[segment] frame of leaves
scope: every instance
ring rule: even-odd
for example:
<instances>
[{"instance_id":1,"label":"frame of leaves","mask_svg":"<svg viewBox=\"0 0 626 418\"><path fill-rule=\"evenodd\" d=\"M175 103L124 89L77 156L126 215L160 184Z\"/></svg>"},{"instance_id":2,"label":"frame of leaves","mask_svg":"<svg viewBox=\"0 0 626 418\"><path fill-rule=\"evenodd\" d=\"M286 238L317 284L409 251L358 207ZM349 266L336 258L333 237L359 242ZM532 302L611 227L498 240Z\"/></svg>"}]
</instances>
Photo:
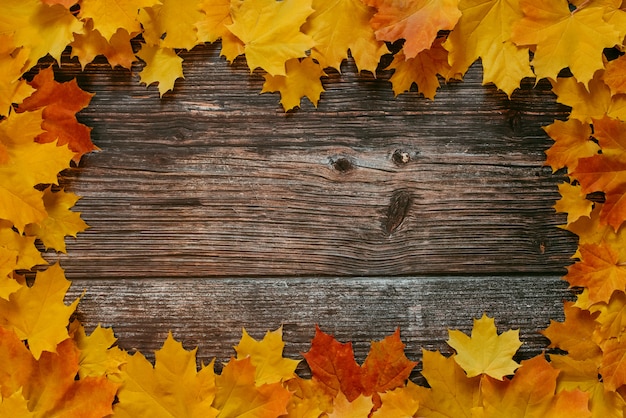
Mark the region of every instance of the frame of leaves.
<instances>
[{"instance_id":1,"label":"frame of leaves","mask_svg":"<svg viewBox=\"0 0 626 418\"><path fill-rule=\"evenodd\" d=\"M626 409L626 249L623 224L626 219L626 57L622 52L626 30L626 4L621 0L419 0L404 2L389 0L209 0L180 2L176 0L5 0L0 8L0 167L0 416L219 416L288 417L533 416L620 417ZM34 242L65 252L64 238L87 227L71 209L78 197L56 187L58 173L94 149L88 129L74 117L91 99L75 82L57 83L49 67L27 82L25 74L48 53L57 61L68 46L84 67L98 55L104 55L112 66L130 68L136 56L146 63L140 77L147 85L157 82L161 96L172 88L183 71L178 51L216 40L222 41L222 54L230 61L243 54L251 70L264 71L263 92L279 91L285 111L298 107L303 96L318 105L325 68L338 68L350 51L360 71L375 71L390 42L404 43L388 68L395 70L391 80L396 96L416 85L421 94L433 100L441 80L460 79L473 62L481 58L485 83L493 83L510 96L524 77L549 78L559 102L573 108L567 121L556 121L544 129L556 143L546 152L546 163L555 171L565 169L569 181L560 185L556 211L568 213L565 228L579 236L578 260L564 278L579 291L575 302L565 302L565 322L552 322L543 333L563 355L539 355L518 365L512 358L520 344L516 330L498 335L492 317L475 320L471 336L451 330L448 343L457 353L449 357L424 350L422 374L431 387L416 386L407 378L416 364L406 359L398 332L374 344L363 365L356 364L350 344L343 344L318 329L309 351L304 356L313 374L308 380L294 374L298 361L282 358L282 330L270 332L259 342L244 332L236 354L217 375L212 364L197 366L195 356L169 335L152 366L141 353L130 354L116 346L112 330L98 327L89 336L77 321L69 322L79 300L65 306L64 299L69 284L58 264L38 272L32 285L19 273L45 263ZM134 53L130 41L140 35L143 45Z\"/></svg>"}]
</instances>

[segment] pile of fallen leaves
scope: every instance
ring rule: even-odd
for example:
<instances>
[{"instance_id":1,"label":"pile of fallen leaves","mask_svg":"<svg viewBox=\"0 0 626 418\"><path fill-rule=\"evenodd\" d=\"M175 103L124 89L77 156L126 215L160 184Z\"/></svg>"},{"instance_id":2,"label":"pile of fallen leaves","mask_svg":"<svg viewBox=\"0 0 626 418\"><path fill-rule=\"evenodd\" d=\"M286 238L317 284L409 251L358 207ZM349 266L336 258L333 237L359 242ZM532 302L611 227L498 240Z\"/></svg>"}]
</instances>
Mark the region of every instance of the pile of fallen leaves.
<instances>
[{"instance_id":1,"label":"pile of fallen leaves","mask_svg":"<svg viewBox=\"0 0 626 418\"><path fill-rule=\"evenodd\" d=\"M222 0L3 0L0 4L0 416L21 417L75 416L306 417L622 417L626 409L626 247L626 58L622 52L626 30L626 2L619 0ZM403 46L390 60L392 90L398 95L413 87L432 100L442 80L461 79L471 64L481 59L485 83L493 83L509 97L524 77L549 78L558 101L572 108L569 118L544 128L555 144L548 150L546 164L566 175L555 210L567 213L566 229L580 236L576 259L564 279L579 290L575 302L565 302L565 322L552 322L543 333L562 354L540 355L517 364L512 358L521 344L516 330L498 334L492 318L475 319L472 336L451 330L448 343L457 353L448 358L437 352L423 351L421 373L430 387L417 386L408 379L417 363L406 358L399 332L373 344L362 366L356 363L350 342L344 345L318 329L304 360L313 374L306 380L295 373L299 361L282 357L284 345L280 328L257 342L244 332L233 356L217 375L213 364L198 366L194 351L187 351L169 335L153 365L139 352L131 354L116 346L113 330L98 327L89 335L71 316L79 302L63 303L69 285L60 266L41 267L46 264L35 244L65 252L65 236L75 236L87 226L71 208L79 197L58 187L58 174L93 149L89 128L77 122L76 115L92 98L74 82L58 83L51 68L41 69L30 81L23 76L48 54L58 62L66 48L84 67L100 54L112 65L129 69L137 58L145 63L139 77L148 85L156 82L161 95L174 88L175 79L183 76L179 51L219 40L228 62L243 54L251 71L258 71L266 78L262 93L279 91L284 110L294 109L305 96L317 106L327 71L338 71L350 53L360 71L375 72L392 44ZM18 273L40 267L32 284ZM139 39L140 50L134 51L130 40Z\"/></svg>"}]
</instances>

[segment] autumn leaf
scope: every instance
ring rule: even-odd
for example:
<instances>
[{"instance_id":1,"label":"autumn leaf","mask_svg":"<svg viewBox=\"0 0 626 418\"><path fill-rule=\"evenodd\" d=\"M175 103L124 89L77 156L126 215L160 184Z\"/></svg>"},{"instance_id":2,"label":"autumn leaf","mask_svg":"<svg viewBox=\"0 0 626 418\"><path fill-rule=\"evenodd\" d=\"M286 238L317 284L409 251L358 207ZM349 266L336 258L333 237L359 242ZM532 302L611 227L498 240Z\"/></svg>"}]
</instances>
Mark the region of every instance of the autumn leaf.
<instances>
[{"instance_id":1,"label":"autumn leaf","mask_svg":"<svg viewBox=\"0 0 626 418\"><path fill-rule=\"evenodd\" d=\"M92 19L93 23L93 29L97 30L106 40L110 40L115 33L121 28L133 36L141 32L141 26L138 17L139 10L146 7L150 7L159 3L159 0L81 0L79 17L83 20Z\"/></svg>"},{"instance_id":2,"label":"autumn leaf","mask_svg":"<svg viewBox=\"0 0 626 418\"><path fill-rule=\"evenodd\" d=\"M12 104L20 102L32 93L32 89L22 77L24 71L28 62L28 49L21 47L17 48L14 44L13 35L4 34L0 34L0 75L0 113L0 117L4 116L8 116ZM2 158L0 156L0 163Z\"/></svg>"},{"instance_id":3,"label":"autumn leaf","mask_svg":"<svg viewBox=\"0 0 626 418\"><path fill-rule=\"evenodd\" d=\"M297 376L286 382L286 387L292 394L287 406L288 414L289 418L319 418L321 414L331 412L333 408L333 403L336 396L329 393L323 383L316 379L305 379Z\"/></svg>"},{"instance_id":4,"label":"autumn leaf","mask_svg":"<svg viewBox=\"0 0 626 418\"><path fill-rule=\"evenodd\" d=\"M7 398L20 390L27 385L33 372L37 365L31 353L14 331L8 329L0 326L0 397L4 403L5 398Z\"/></svg>"},{"instance_id":5,"label":"autumn leaf","mask_svg":"<svg viewBox=\"0 0 626 418\"><path fill-rule=\"evenodd\" d=\"M607 63L603 78L604 83L608 86L612 95L622 94L626 94L626 56L622 56L608 63Z\"/></svg>"},{"instance_id":6,"label":"autumn leaf","mask_svg":"<svg viewBox=\"0 0 626 418\"><path fill-rule=\"evenodd\" d=\"M241 360L247 357L251 359L252 364L255 368L255 383L258 385L285 381L295 377L295 370L300 361L289 359L282 357L283 348L285 344L282 339L282 327L272 332L267 332L261 341L256 341L243 329L241 341L235 347L237 354L237 359Z\"/></svg>"},{"instance_id":7,"label":"autumn leaf","mask_svg":"<svg viewBox=\"0 0 626 418\"><path fill-rule=\"evenodd\" d=\"M338 393L333 404L333 411L327 415L330 418L345 418L368 417L373 405L371 398L363 395L360 395L355 399L350 402L342 392L338 392Z\"/></svg>"},{"instance_id":8,"label":"autumn leaf","mask_svg":"<svg viewBox=\"0 0 626 418\"><path fill-rule=\"evenodd\" d=\"M26 236L18 233L7 225L3 226L0 222L0 248L4 248L15 253L15 257L14 270L29 270L38 265L45 265L47 263L42 257L40 252L35 245L35 236Z\"/></svg>"},{"instance_id":9,"label":"autumn leaf","mask_svg":"<svg viewBox=\"0 0 626 418\"><path fill-rule=\"evenodd\" d=\"M601 222L600 218L600 214L603 208L603 203L595 203L592 211L589 217L581 217L576 221L563 227L565 229L578 235L579 239L579 245L590 244L605 244L618 254L620 260L626 260L626 246L623 245L624 239L626 239L626 228L621 228L617 231L605 222Z\"/></svg>"},{"instance_id":10,"label":"autumn leaf","mask_svg":"<svg viewBox=\"0 0 626 418\"><path fill-rule=\"evenodd\" d=\"M114 405L115 417L126 417L148 416L155 417L216 417L219 411L212 407L216 391L215 376L212 363L198 371L196 361L196 349L188 351L169 333L161 349L155 352L155 363L154 367L140 352L128 357L126 362L122 367L121 379L122 385L118 394L119 402Z\"/></svg>"},{"instance_id":11,"label":"autumn leaf","mask_svg":"<svg viewBox=\"0 0 626 418\"><path fill-rule=\"evenodd\" d=\"M131 70L133 61L135 61L135 55L132 48L130 34L125 29L120 28L113 34L109 40L103 37L100 32L92 28L93 25L91 19L86 23L85 34L74 34L74 40L70 45L72 49L72 57L77 57L84 71L86 65L92 62L96 56L104 55L111 66L114 67L118 65Z\"/></svg>"},{"instance_id":12,"label":"autumn leaf","mask_svg":"<svg viewBox=\"0 0 626 418\"><path fill-rule=\"evenodd\" d=\"M449 60L451 67L451 74L463 76L473 62L480 58L483 66L483 84L492 82L509 96L520 85L520 81L525 77L530 77L534 76L529 64L528 48L516 46L510 39L512 25L523 16L519 6L519 0L459 0L459 8L462 14L456 26L450 33L444 45L449 52Z\"/></svg>"},{"instance_id":13,"label":"autumn leaf","mask_svg":"<svg viewBox=\"0 0 626 418\"><path fill-rule=\"evenodd\" d=\"M89 227L80 217L80 213L69 210L78 202L79 197L73 193L62 191L52 192L51 188L44 189L43 200L47 217L37 224L28 224L25 229L26 234L38 237L43 243L46 248L53 248L58 251L66 253L65 236L71 236L76 237L77 233L82 232Z\"/></svg>"},{"instance_id":14,"label":"autumn leaf","mask_svg":"<svg viewBox=\"0 0 626 418\"><path fill-rule=\"evenodd\" d=\"M281 95L281 103L285 111L290 110L300 105L302 97L307 97L316 107L321 94L324 90L320 78L326 75L319 64L315 63L311 58L306 58L302 60L296 59L292 59L286 62L286 76L279 75L273 76L268 74L264 75L265 79L261 93L279 91Z\"/></svg>"},{"instance_id":15,"label":"autumn leaf","mask_svg":"<svg viewBox=\"0 0 626 418\"><path fill-rule=\"evenodd\" d=\"M388 417L401 418L411 418L415 416L419 408L419 403L417 385L410 381L408 381L406 385L380 394L382 405L381 407L373 412L371 416L373 418L384 418Z\"/></svg>"},{"instance_id":16,"label":"autumn leaf","mask_svg":"<svg viewBox=\"0 0 626 418\"><path fill-rule=\"evenodd\" d=\"M454 358L454 356L447 358L438 352L422 350L422 361L423 367L422 374L427 380L429 388L421 387L414 388L418 392L419 407L417 417L455 417L472 418L472 409L478 406L481 377L469 378Z\"/></svg>"},{"instance_id":17,"label":"autumn leaf","mask_svg":"<svg viewBox=\"0 0 626 418\"><path fill-rule=\"evenodd\" d=\"M137 56L146 63L140 74L141 82L148 86L157 81L160 96L162 97L166 92L173 89L175 82L178 78L183 78L182 60L172 48L163 48L159 46L143 45Z\"/></svg>"},{"instance_id":18,"label":"autumn leaf","mask_svg":"<svg viewBox=\"0 0 626 418\"><path fill-rule=\"evenodd\" d=\"M314 11L311 7L311 0L294 0L286 2L273 0L248 0L231 9L233 23L226 27L244 43L244 49L246 60L251 71L261 68L271 75L286 75L285 63L291 59L306 57L306 52L315 44L311 38L300 31L300 27L304 24L308 16Z\"/></svg>"},{"instance_id":19,"label":"autumn leaf","mask_svg":"<svg viewBox=\"0 0 626 418\"><path fill-rule=\"evenodd\" d=\"M576 79L585 85L593 78L595 72L604 67L602 56L604 48L610 48L621 43L619 32L604 20L604 9L600 7L582 7L570 12L567 0L555 0L548 2L538 2L531 0L520 0L520 6L525 16L513 25L511 39L518 45L535 47L534 55L531 63L538 78L548 78L555 79L562 68L569 68Z\"/></svg>"},{"instance_id":20,"label":"autumn leaf","mask_svg":"<svg viewBox=\"0 0 626 418\"><path fill-rule=\"evenodd\" d=\"M341 390L349 401L355 400L363 391L361 379L361 369L354 359L354 355L351 343L341 343L336 340L332 336L325 333L316 325L316 333L311 343L311 347L309 351L303 355L311 370L314 379L319 381L324 384L328 392L334 396Z\"/></svg>"},{"instance_id":21,"label":"autumn leaf","mask_svg":"<svg viewBox=\"0 0 626 418\"><path fill-rule=\"evenodd\" d=\"M484 374L500 380L506 375L513 374L519 364L511 359L521 345L519 338L519 330L510 330L498 335L494 319L483 314L482 318L475 321L470 337L458 330L450 330L448 344L457 351L457 355L453 358L467 373L469 378Z\"/></svg>"},{"instance_id":22,"label":"autumn leaf","mask_svg":"<svg viewBox=\"0 0 626 418\"><path fill-rule=\"evenodd\" d=\"M592 315L588 310L584 310L573 306L573 302L564 302L565 322L559 322L551 320L549 326L540 333L551 340L549 347L558 348L567 351L572 358L578 360L584 360L598 357L601 353L600 347L594 342L594 332L598 324L595 320L596 315Z\"/></svg>"},{"instance_id":23,"label":"autumn leaf","mask_svg":"<svg viewBox=\"0 0 626 418\"><path fill-rule=\"evenodd\" d=\"M78 374L81 379L90 376L97 377L102 376L113 377L115 381L121 381L121 366L127 361L127 353L114 345L117 341L111 328L103 328L99 325L95 328L91 334L87 335L83 326L77 321L73 321L70 325L70 333L76 345L80 352L79 359L79 367Z\"/></svg>"},{"instance_id":24,"label":"autumn leaf","mask_svg":"<svg viewBox=\"0 0 626 418\"><path fill-rule=\"evenodd\" d=\"M593 204L590 200L586 199L586 194L582 192L580 185L572 185L569 183L560 183L558 187L561 197L554 206L556 212L567 213L567 225L577 221L580 217L589 217L593 208Z\"/></svg>"},{"instance_id":25,"label":"autumn leaf","mask_svg":"<svg viewBox=\"0 0 626 418\"><path fill-rule=\"evenodd\" d=\"M10 295L8 301L0 298L0 326L13 330L21 340L26 340L35 359L39 359L44 351L55 352L57 344L69 337L67 326L70 316L74 311L78 303L78 298L71 305L65 305L64 299L71 282L66 280L62 269L58 264L54 264L44 271L37 273L34 284L30 287L25 286Z\"/></svg>"},{"instance_id":26,"label":"autumn leaf","mask_svg":"<svg viewBox=\"0 0 626 418\"><path fill-rule=\"evenodd\" d=\"M402 51L395 55L393 60L387 69L394 70L394 72L390 78L395 96L411 89L414 82L419 92L425 96L433 101L437 90L440 86L438 75L447 78L451 68L448 62L448 52L443 48L442 44L443 38L437 38L430 49L423 50L413 58L407 58Z\"/></svg>"},{"instance_id":27,"label":"autumn leaf","mask_svg":"<svg viewBox=\"0 0 626 418\"><path fill-rule=\"evenodd\" d=\"M584 123L576 119L569 119L565 121L556 120L550 125L544 127L545 132L554 140L554 144L546 151L546 159L545 164L552 168L553 173L562 168L567 167L570 172L576 169L579 159L592 156L597 154L600 148L595 142L591 140L592 129L590 123Z\"/></svg>"},{"instance_id":28,"label":"autumn leaf","mask_svg":"<svg viewBox=\"0 0 626 418\"><path fill-rule=\"evenodd\" d=\"M203 42L214 42L221 38L221 55L225 56L230 63L238 56L244 53L244 43L226 28L233 23L230 12L231 0L202 0L199 5L200 10L204 13L204 17L195 24L199 40Z\"/></svg>"},{"instance_id":29,"label":"autumn leaf","mask_svg":"<svg viewBox=\"0 0 626 418\"><path fill-rule=\"evenodd\" d=\"M48 143L56 141L58 145L68 145L71 150L75 152L74 160L78 162L82 155L97 149L91 141L90 134L91 128L79 123L76 118L76 113L86 107L94 95L86 92L79 87L75 79L64 83L59 83L54 80L54 73L51 66L40 71L29 84L37 90L19 105L17 112L25 112L43 109L43 121L41 126L46 132L39 134L36 138L39 143Z\"/></svg>"},{"instance_id":30,"label":"autumn leaf","mask_svg":"<svg viewBox=\"0 0 626 418\"><path fill-rule=\"evenodd\" d=\"M224 366L221 374L216 377L217 390L214 405L219 411L219 418L231 418L242 416L267 417L276 417L287 413L286 407L291 396L290 392L279 383L263 384L258 387L255 383L255 368L250 357L240 360L233 358Z\"/></svg>"},{"instance_id":31,"label":"autumn leaf","mask_svg":"<svg viewBox=\"0 0 626 418\"><path fill-rule=\"evenodd\" d=\"M531 359L522 361L520 367L513 378L501 381L488 378L482 379L482 388L483 412L480 416L485 418L494 417L520 418L525 417L590 417L591 413L588 409L588 394L578 390L556 392L556 381L559 371L552 367L546 360L542 354Z\"/></svg>"},{"instance_id":32,"label":"autumn leaf","mask_svg":"<svg viewBox=\"0 0 626 418\"><path fill-rule=\"evenodd\" d=\"M190 50L201 42L198 38L196 30L196 23L202 20L205 16L201 11L198 4L198 0L161 0L161 2L139 10L139 20L143 28L143 37L147 44L152 45L159 45L163 48L178 48Z\"/></svg>"},{"instance_id":33,"label":"autumn leaf","mask_svg":"<svg viewBox=\"0 0 626 418\"><path fill-rule=\"evenodd\" d=\"M599 371L602 376L604 384L606 390L614 391L626 383L626 342L624 339L612 338L602 342L602 360Z\"/></svg>"},{"instance_id":34,"label":"autumn leaf","mask_svg":"<svg viewBox=\"0 0 626 418\"><path fill-rule=\"evenodd\" d=\"M459 8L459 0L415 0L404 2L400 2L392 0L368 0L369 6L374 6L377 10L370 22L375 31L376 39L383 41L394 42L402 39L406 40L403 46L404 55L408 59L415 58L420 52L430 48L439 31L452 30L461 16Z\"/></svg>"},{"instance_id":35,"label":"autumn leaf","mask_svg":"<svg viewBox=\"0 0 626 418\"><path fill-rule=\"evenodd\" d=\"M604 341L616 337L620 338L626 329L626 293L619 291L614 291L608 303L598 303L591 306L586 302L589 310L593 313L598 313L596 320L600 327L595 329L594 341Z\"/></svg>"}]
</instances>

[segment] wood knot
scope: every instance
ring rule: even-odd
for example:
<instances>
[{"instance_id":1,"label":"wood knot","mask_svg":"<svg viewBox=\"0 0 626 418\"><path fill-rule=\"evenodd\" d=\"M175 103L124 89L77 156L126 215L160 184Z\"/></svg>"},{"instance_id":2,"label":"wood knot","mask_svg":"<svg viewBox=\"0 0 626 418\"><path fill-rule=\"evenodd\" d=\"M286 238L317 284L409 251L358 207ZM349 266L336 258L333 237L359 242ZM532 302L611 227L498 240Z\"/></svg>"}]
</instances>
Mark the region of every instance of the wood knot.
<instances>
[{"instance_id":1,"label":"wood knot","mask_svg":"<svg viewBox=\"0 0 626 418\"><path fill-rule=\"evenodd\" d=\"M411 157L409 153L403 150L399 149L396 149L392 155L392 159L395 164L400 166L409 163L411 159Z\"/></svg>"},{"instance_id":2,"label":"wood knot","mask_svg":"<svg viewBox=\"0 0 626 418\"><path fill-rule=\"evenodd\" d=\"M392 193L385 220L383 227L387 234L391 234L401 225L409 211L412 201L412 194L407 190L397 190Z\"/></svg>"},{"instance_id":3,"label":"wood knot","mask_svg":"<svg viewBox=\"0 0 626 418\"><path fill-rule=\"evenodd\" d=\"M346 157L340 157L336 159L331 159L331 163L334 169L340 172L344 173L353 170L355 167L354 163L348 158Z\"/></svg>"}]
</instances>

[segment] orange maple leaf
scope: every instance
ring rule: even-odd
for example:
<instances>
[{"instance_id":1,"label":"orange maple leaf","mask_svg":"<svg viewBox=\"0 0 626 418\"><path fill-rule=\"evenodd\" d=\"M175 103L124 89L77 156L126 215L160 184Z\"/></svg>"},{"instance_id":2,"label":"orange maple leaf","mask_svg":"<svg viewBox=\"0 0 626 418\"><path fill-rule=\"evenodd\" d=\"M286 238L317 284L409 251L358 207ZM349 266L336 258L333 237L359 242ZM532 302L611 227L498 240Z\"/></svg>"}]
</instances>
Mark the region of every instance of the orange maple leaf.
<instances>
[{"instance_id":1,"label":"orange maple leaf","mask_svg":"<svg viewBox=\"0 0 626 418\"><path fill-rule=\"evenodd\" d=\"M520 0L520 6L525 16L513 26L511 38L517 45L534 46L535 52L531 63L538 78L556 78L561 69L569 67L576 79L586 85L593 77L595 72L604 67L603 58L603 50L620 44L622 40L617 30L604 20L605 9L601 7L583 7L570 11L567 0L554 0L547 2L537 2L533 0Z\"/></svg>"},{"instance_id":2,"label":"orange maple leaf","mask_svg":"<svg viewBox=\"0 0 626 418\"><path fill-rule=\"evenodd\" d=\"M230 12L231 0L202 0L199 5L200 9L205 16L195 24L199 40L203 42L214 42L221 38L221 55L225 56L230 63L238 56L244 53L244 43L226 28L233 23Z\"/></svg>"},{"instance_id":3,"label":"orange maple leaf","mask_svg":"<svg viewBox=\"0 0 626 418\"><path fill-rule=\"evenodd\" d=\"M139 10L139 19L143 28L143 37L146 42L151 45L159 45L165 48L191 49L200 43L196 30L196 23L202 20L205 16L200 9L197 0L161 0L161 2L149 7L144 8Z\"/></svg>"},{"instance_id":4,"label":"orange maple leaf","mask_svg":"<svg viewBox=\"0 0 626 418\"><path fill-rule=\"evenodd\" d=\"M586 287L589 292L588 297L590 303L603 302L608 303L614 291L626 291L626 265L620 264L618 254L605 244L581 244L579 249L581 260L573 265L568 267L568 272L564 279L568 281L571 286Z\"/></svg>"},{"instance_id":5,"label":"orange maple leaf","mask_svg":"<svg viewBox=\"0 0 626 418\"><path fill-rule=\"evenodd\" d=\"M68 145L71 150L75 152L74 160L78 162L83 154L99 149L91 141L90 134L91 128L79 123L76 118L76 113L86 107L94 94L86 92L79 87L75 79L64 83L59 83L54 80L54 73L51 66L40 71L29 84L37 90L19 105L17 112L23 112L43 109L43 117L42 128L46 131L35 138L41 143L49 143L56 140L58 145Z\"/></svg>"},{"instance_id":6,"label":"orange maple leaf","mask_svg":"<svg viewBox=\"0 0 626 418\"><path fill-rule=\"evenodd\" d=\"M617 252L620 261L626 260L626 246L622 245L626 237L626 228L621 228L616 231L607 222L601 222L600 215L603 208L603 203L595 203L592 211L589 217L582 217L563 228L579 236L579 245L588 244L607 244L613 251Z\"/></svg>"},{"instance_id":7,"label":"orange maple leaf","mask_svg":"<svg viewBox=\"0 0 626 418\"><path fill-rule=\"evenodd\" d=\"M453 358L467 373L469 378L484 374L500 380L506 375L513 374L518 365L512 358L522 344L519 338L519 330L510 330L498 335L494 319L485 314L479 319L475 321L470 337L458 330L450 330L448 344L457 351L457 355Z\"/></svg>"},{"instance_id":8,"label":"orange maple leaf","mask_svg":"<svg viewBox=\"0 0 626 418\"><path fill-rule=\"evenodd\" d=\"M287 405L291 396L291 392L284 388L280 382L256 386L255 381L255 368L250 357L239 360L232 358L224 367L221 374L216 377L217 389L214 406L219 410L220 418L245 416L253 411L255 417L277 417L287 413Z\"/></svg>"},{"instance_id":9,"label":"orange maple leaf","mask_svg":"<svg viewBox=\"0 0 626 418\"><path fill-rule=\"evenodd\" d=\"M558 186L561 197L556 203L554 207L557 212L563 212L567 213L567 223L568 225L576 221L582 217L589 217L593 208L593 204L590 200L586 199L586 194L584 193L579 185L572 185L569 183L560 183Z\"/></svg>"},{"instance_id":10,"label":"orange maple leaf","mask_svg":"<svg viewBox=\"0 0 626 418\"><path fill-rule=\"evenodd\" d=\"M226 27L244 43L244 49L246 60L251 71L261 68L272 75L286 75L285 63L293 58L301 58L306 56L306 52L315 44L311 38L299 29L314 11L311 7L311 0L295 0L287 2L272 0L250 0L238 3L236 7L231 8L232 24Z\"/></svg>"},{"instance_id":11,"label":"orange maple leaf","mask_svg":"<svg viewBox=\"0 0 626 418\"><path fill-rule=\"evenodd\" d=\"M612 95L621 94L626 94L626 56L622 56L609 62L606 67L603 77L605 83L610 89Z\"/></svg>"},{"instance_id":12,"label":"orange maple leaf","mask_svg":"<svg viewBox=\"0 0 626 418\"><path fill-rule=\"evenodd\" d=\"M622 335L626 329L626 293L619 291L614 291L608 303L600 303L589 306L588 302L584 303L592 313L598 313L596 319L600 326L596 331L596 341L603 341Z\"/></svg>"},{"instance_id":13,"label":"orange maple leaf","mask_svg":"<svg viewBox=\"0 0 626 418\"><path fill-rule=\"evenodd\" d=\"M593 335L598 324L595 318L598 314L592 314L588 311L575 307L573 302L564 302L565 322L559 322L551 320L549 326L540 333L550 339L550 343L549 347L555 348L559 348L568 352L571 357L578 360L583 360L592 358L596 358L602 354L599 346L594 341Z\"/></svg>"},{"instance_id":14,"label":"orange maple leaf","mask_svg":"<svg viewBox=\"0 0 626 418\"><path fill-rule=\"evenodd\" d=\"M509 418L538 417L578 417L582 418L591 416L588 406L588 394L579 390L556 392L556 381L559 371L552 367L546 360L542 354L531 359L522 361L520 367L513 378L500 381L485 377L482 382L483 417L505 417Z\"/></svg>"},{"instance_id":15,"label":"orange maple leaf","mask_svg":"<svg viewBox=\"0 0 626 418\"><path fill-rule=\"evenodd\" d=\"M601 346L602 350L602 361L598 372L602 375L602 377L604 384L606 390L615 391L622 386L626 384L626 340L622 338L611 338L604 341Z\"/></svg>"},{"instance_id":16,"label":"orange maple leaf","mask_svg":"<svg viewBox=\"0 0 626 418\"><path fill-rule=\"evenodd\" d=\"M371 416L373 418L384 418L388 417L401 418L410 418L415 417L419 408L419 403L417 385L410 381L408 381L406 386L397 388L380 394L382 404L380 408L374 411Z\"/></svg>"},{"instance_id":17,"label":"orange maple leaf","mask_svg":"<svg viewBox=\"0 0 626 418\"><path fill-rule=\"evenodd\" d=\"M355 399L349 402L346 397L342 392L338 392L333 404L333 411L327 414L328 418L341 418L364 417L368 417L372 409L373 405L371 398L363 395L360 395Z\"/></svg>"},{"instance_id":18,"label":"orange maple leaf","mask_svg":"<svg viewBox=\"0 0 626 418\"><path fill-rule=\"evenodd\" d=\"M360 366L356 363L351 343L340 343L332 336L323 332L317 325L316 327L316 334L312 341L310 350L303 355L309 366L314 380L317 380L324 384L330 394L334 396L341 390L349 401L355 400L363 391L361 377L362 375Z\"/></svg>"},{"instance_id":19,"label":"orange maple leaf","mask_svg":"<svg viewBox=\"0 0 626 418\"><path fill-rule=\"evenodd\" d=\"M9 115L10 110L12 109L11 105L15 103L19 103L26 97L32 93L32 88L28 86L25 80L21 78L26 68L28 61L28 49L22 47L18 48L14 45L13 35L0 34L0 117Z\"/></svg>"},{"instance_id":20,"label":"orange maple leaf","mask_svg":"<svg viewBox=\"0 0 626 418\"><path fill-rule=\"evenodd\" d=\"M570 172L575 169L580 158L589 157L597 154L600 148L591 138L592 130L590 124L582 122L576 119L569 119L566 121L555 120L554 123L543 128L546 132L555 142L546 152L546 159L545 164L552 168L553 173L562 168L567 167Z\"/></svg>"},{"instance_id":21,"label":"orange maple leaf","mask_svg":"<svg viewBox=\"0 0 626 418\"><path fill-rule=\"evenodd\" d=\"M406 40L403 46L404 54L407 59L414 58L422 51L430 48L439 31L453 29L461 16L459 8L459 0L412 0L407 2L392 0L368 0L369 5L378 8L370 22L375 31L376 38L383 41L394 42L401 39Z\"/></svg>"},{"instance_id":22,"label":"orange maple leaf","mask_svg":"<svg viewBox=\"0 0 626 418\"><path fill-rule=\"evenodd\" d=\"M281 97L280 101L285 111L292 109L300 105L302 97L307 97L316 107L321 94L324 90L320 78L326 76L320 65L309 57L302 60L296 59L292 59L286 62L286 76L279 75L275 76L268 74L264 75L265 81L261 93L280 91Z\"/></svg>"},{"instance_id":23,"label":"orange maple leaf","mask_svg":"<svg viewBox=\"0 0 626 418\"><path fill-rule=\"evenodd\" d=\"M132 64L135 60L135 55L132 48L131 41L131 37L127 30L120 28L108 40L101 35L99 31L93 29L92 21L88 20L85 27L85 33L81 34L74 34L74 40L70 45L72 48L72 57L77 57L84 71L86 65L92 62L96 56L104 55L111 66L114 67L118 65L131 70Z\"/></svg>"}]
</instances>

